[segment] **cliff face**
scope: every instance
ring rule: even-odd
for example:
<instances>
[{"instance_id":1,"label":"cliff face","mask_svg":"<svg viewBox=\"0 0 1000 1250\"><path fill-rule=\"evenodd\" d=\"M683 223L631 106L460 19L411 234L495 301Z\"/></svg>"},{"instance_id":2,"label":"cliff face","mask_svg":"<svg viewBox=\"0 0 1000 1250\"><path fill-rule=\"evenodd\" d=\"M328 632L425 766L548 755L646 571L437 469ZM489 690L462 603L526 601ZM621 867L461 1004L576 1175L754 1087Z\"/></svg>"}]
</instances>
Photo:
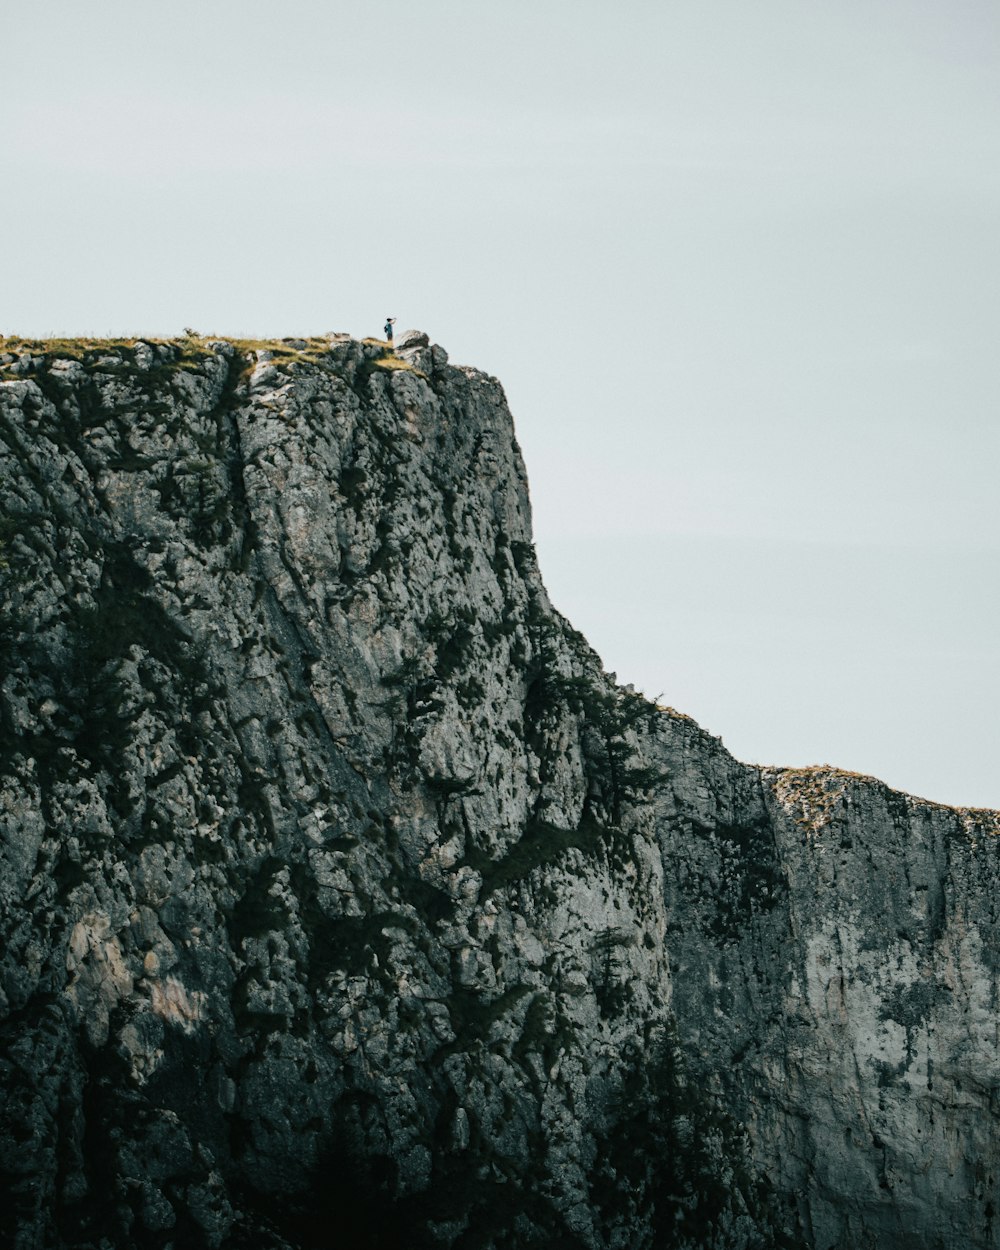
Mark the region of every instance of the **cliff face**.
<instances>
[{"instance_id":1,"label":"cliff face","mask_svg":"<svg viewBox=\"0 0 1000 1250\"><path fill-rule=\"evenodd\" d=\"M756 770L739 764L692 726L661 721L653 753L668 779L654 800L663 858L674 1010L689 1067L707 1087L721 1091L733 1115L748 1126L755 1156L781 1194L795 1195L805 1243L815 1247L996 1246L1000 1075L998 976L998 813L953 810L896 793L872 779L828 769Z\"/></svg>"},{"instance_id":2,"label":"cliff face","mask_svg":"<svg viewBox=\"0 0 1000 1250\"><path fill-rule=\"evenodd\" d=\"M579 1246L995 1246L997 1035L996 816L937 808L834 771L762 772L739 764L689 720L615 687L583 640L550 607L534 561L524 472L500 385L411 334L386 358L381 345L347 340L30 345L0 358L0 538L3 542L0 699L0 1083L0 1229L12 1246Z\"/></svg>"}]
</instances>

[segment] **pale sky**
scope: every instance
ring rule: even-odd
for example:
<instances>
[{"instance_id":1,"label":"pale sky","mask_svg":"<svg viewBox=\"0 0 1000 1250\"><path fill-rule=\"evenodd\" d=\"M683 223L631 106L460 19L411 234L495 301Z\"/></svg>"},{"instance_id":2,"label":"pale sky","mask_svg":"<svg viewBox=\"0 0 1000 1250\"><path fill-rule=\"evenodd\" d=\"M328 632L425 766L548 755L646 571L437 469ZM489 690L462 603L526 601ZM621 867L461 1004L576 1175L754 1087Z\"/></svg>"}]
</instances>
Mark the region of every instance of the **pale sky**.
<instances>
[{"instance_id":1,"label":"pale sky","mask_svg":"<svg viewBox=\"0 0 1000 1250\"><path fill-rule=\"evenodd\" d=\"M216 334L379 333L386 314L426 331L460 363L477 364L504 382L528 467L541 566L553 600L621 678L695 717L744 761L795 765L830 762L941 802L1000 807L1000 667L994 619L1000 608L1000 503L997 496L1000 299L1000 10L996 0L507 0L507 4L221 0L37 0L4 25L0 218L5 256L0 332L23 334L174 334L187 325Z\"/></svg>"}]
</instances>

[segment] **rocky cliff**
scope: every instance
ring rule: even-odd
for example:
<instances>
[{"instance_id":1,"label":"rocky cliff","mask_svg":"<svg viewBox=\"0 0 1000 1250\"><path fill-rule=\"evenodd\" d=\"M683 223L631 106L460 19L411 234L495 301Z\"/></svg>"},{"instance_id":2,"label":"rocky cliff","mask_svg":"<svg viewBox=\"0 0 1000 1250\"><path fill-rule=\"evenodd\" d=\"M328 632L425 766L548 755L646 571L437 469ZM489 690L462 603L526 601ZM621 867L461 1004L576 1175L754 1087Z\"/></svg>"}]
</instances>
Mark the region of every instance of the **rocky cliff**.
<instances>
[{"instance_id":1,"label":"rocky cliff","mask_svg":"<svg viewBox=\"0 0 1000 1250\"><path fill-rule=\"evenodd\" d=\"M0 357L0 1021L0 1234L16 1250L123 1247L439 1247L480 1250L520 1247L996 1247L997 960L997 815L939 808L835 770L762 770L739 764L689 719L619 688L547 599L534 559L525 475L500 385L411 332L392 355L374 341L14 343Z\"/></svg>"}]
</instances>

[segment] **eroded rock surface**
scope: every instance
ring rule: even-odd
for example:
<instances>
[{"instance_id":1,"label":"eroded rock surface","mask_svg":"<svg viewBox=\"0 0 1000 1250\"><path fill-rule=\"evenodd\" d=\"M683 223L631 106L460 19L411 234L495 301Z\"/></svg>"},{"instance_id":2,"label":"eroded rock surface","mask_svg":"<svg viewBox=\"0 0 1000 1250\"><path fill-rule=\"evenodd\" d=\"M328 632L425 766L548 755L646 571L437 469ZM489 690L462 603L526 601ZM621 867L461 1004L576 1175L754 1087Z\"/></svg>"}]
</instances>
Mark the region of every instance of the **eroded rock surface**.
<instances>
[{"instance_id":1,"label":"eroded rock surface","mask_svg":"<svg viewBox=\"0 0 1000 1250\"><path fill-rule=\"evenodd\" d=\"M997 1087L997 817L935 807L831 770L761 771L739 764L688 719L622 691L548 601L534 559L525 475L500 385L409 331L393 356L342 335L265 344L214 342L22 345L0 358L0 647L0 1083L0 1234L15 1247L559 1247L994 1246Z\"/></svg>"},{"instance_id":2,"label":"eroded rock surface","mask_svg":"<svg viewBox=\"0 0 1000 1250\"><path fill-rule=\"evenodd\" d=\"M805 1242L818 1247L995 1246L1000 1078L998 1043L998 840L1000 817L996 812L957 811L893 792L873 779L829 769L757 770L738 764L690 724L662 721L656 741L668 781L656 798L668 907L667 945L673 972L674 1007L688 1063L750 1129L755 1154L780 1192L797 1195Z\"/></svg>"}]
</instances>

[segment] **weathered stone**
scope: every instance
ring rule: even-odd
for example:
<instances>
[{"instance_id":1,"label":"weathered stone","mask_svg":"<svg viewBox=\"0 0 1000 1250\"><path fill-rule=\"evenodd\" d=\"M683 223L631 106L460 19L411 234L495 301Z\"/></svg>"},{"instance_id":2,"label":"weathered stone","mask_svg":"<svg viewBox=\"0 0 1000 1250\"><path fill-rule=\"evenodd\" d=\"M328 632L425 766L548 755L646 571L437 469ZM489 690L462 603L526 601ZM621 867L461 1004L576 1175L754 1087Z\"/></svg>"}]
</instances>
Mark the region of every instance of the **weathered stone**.
<instances>
[{"instance_id":1,"label":"weathered stone","mask_svg":"<svg viewBox=\"0 0 1000 1250\"><path fill-rule=\"evenodd\" d=\"M424 332L413 329L404 331L398 335L395 341L396 350L404 350L410 348L430 347L430 341L428 335Z\"/></svg>"},{"instance_id":2,"label":"weathered stone","mask_svg":"<svg viewBox=\"0 0 1000 1250\"><path fill-rule=\"evenodd\" d=\"M616 687L584 642L551 608L534 561L526 480L500 385L408 330L389 369L381 346L334 335L246 353L225 342L85 346L58 358L8 347L0 379L0 1111L0 1241L19 1248L429 1245L484 1250L555 1244L584 1247L996 1247L999 817L932 806L836 770L762 770L739 764L689 719Z\"/></svg>"}]
</instances>

